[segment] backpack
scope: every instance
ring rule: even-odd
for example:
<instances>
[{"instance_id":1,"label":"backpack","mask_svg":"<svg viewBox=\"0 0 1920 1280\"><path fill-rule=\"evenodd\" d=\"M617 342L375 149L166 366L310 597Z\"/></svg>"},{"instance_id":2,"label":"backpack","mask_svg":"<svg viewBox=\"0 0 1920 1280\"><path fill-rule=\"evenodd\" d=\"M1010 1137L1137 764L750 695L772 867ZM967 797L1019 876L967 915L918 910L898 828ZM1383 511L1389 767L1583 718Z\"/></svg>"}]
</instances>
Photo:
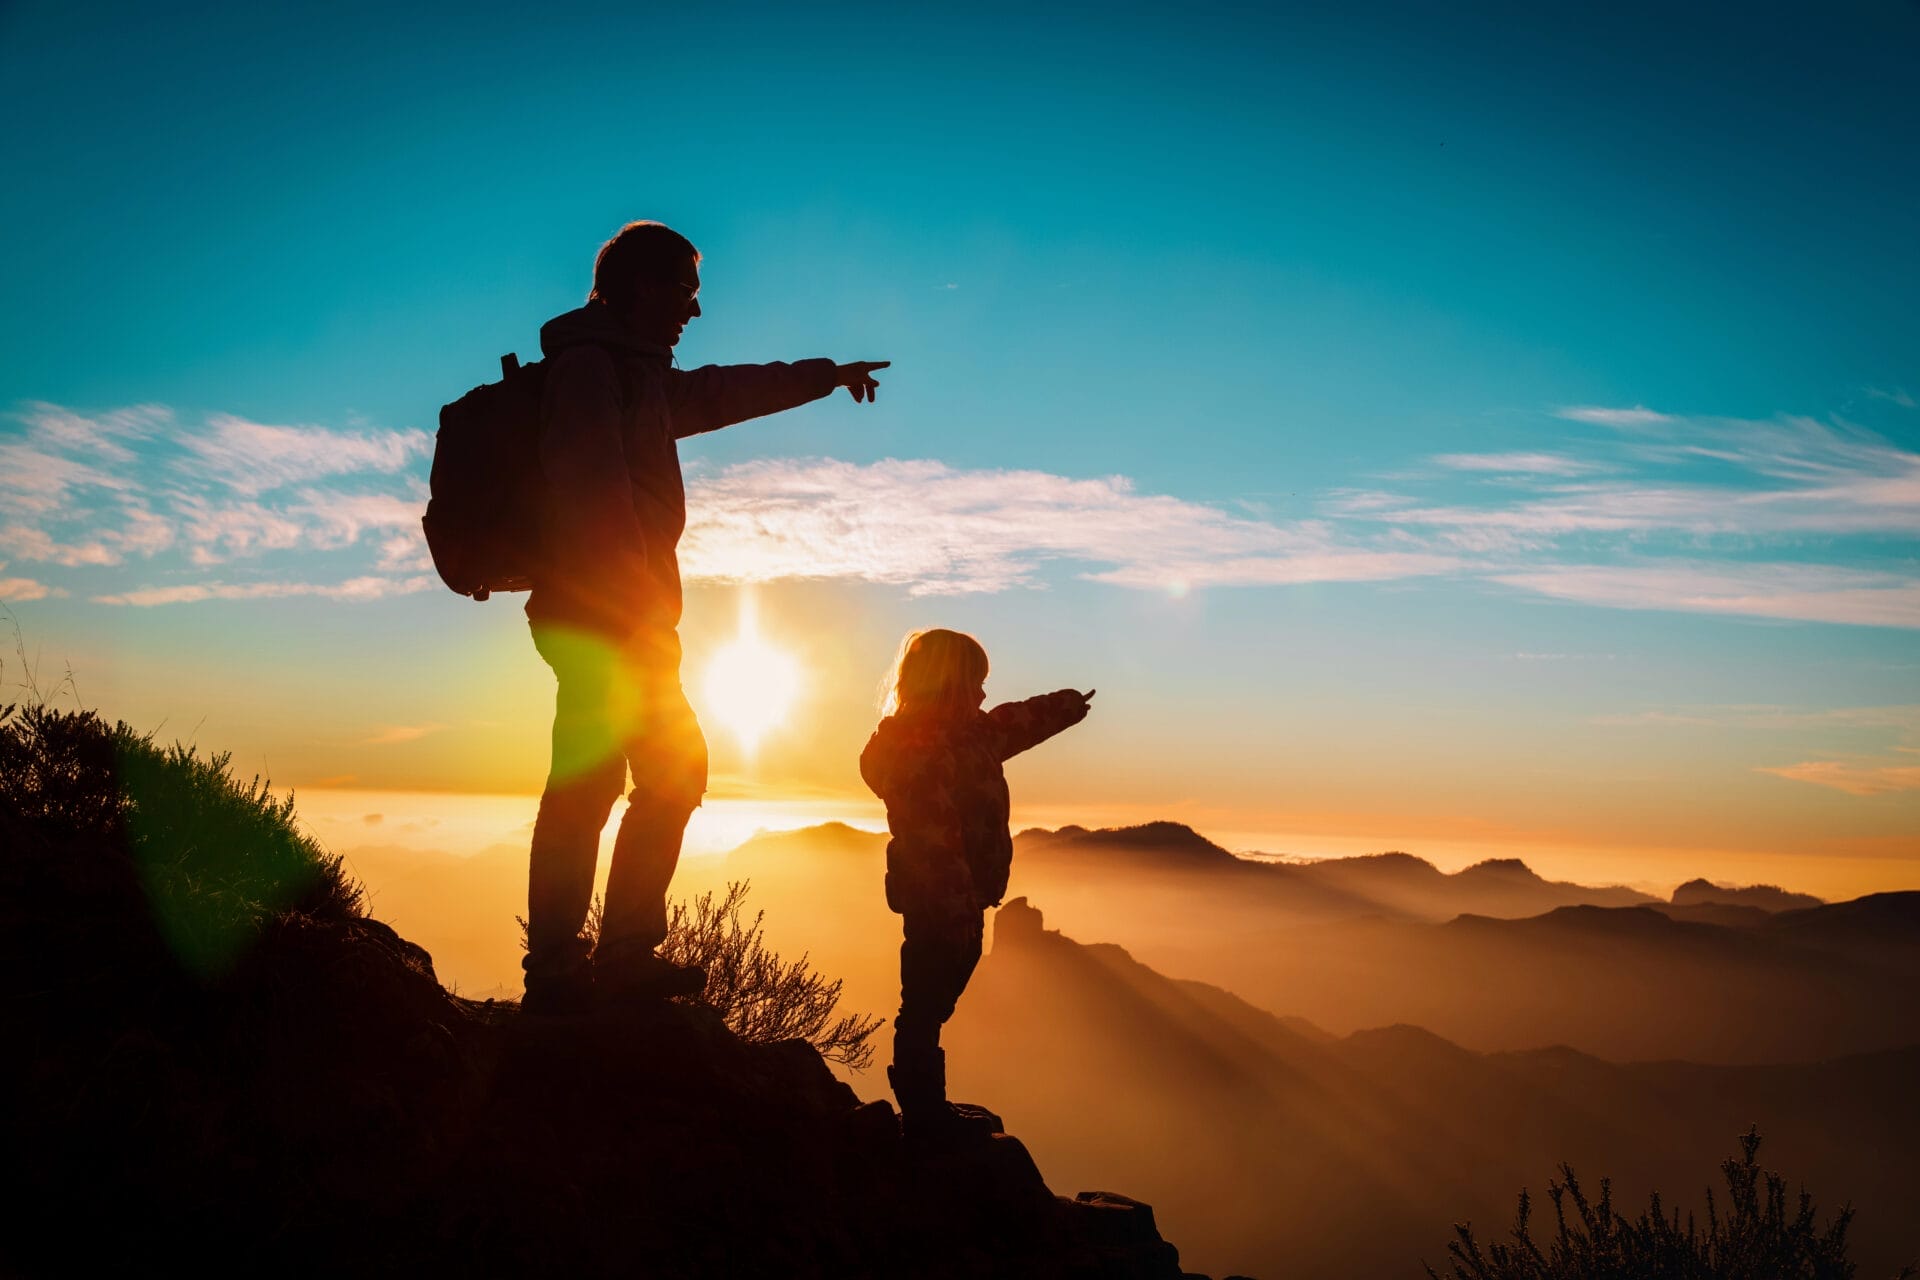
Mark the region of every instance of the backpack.
<instances>
[{"instance_id":1,"label":"backpack","mask_svg":"<svg viewBox=\"0 0 1920 1280\"><path fill-rule=\"evenodd\" d=\"M541 558L541 514L545 495L539 456L544 368L539 360L523 367L511 352L501 358L503 381L479 386L441 409L430 478L430 499L422 523L434 566L449 589L483 602L495 591L528 591Z\"/></svg>"}]
</instances>

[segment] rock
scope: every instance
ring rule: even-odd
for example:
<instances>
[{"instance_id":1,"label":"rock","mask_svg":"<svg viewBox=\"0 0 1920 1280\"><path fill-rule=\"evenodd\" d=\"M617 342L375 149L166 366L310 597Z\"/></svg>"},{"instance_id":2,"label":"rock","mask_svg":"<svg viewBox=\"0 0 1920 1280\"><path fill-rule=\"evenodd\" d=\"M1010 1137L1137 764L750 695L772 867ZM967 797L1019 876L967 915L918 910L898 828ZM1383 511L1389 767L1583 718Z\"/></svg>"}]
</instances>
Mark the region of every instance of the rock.
<instances>
[{"instance_id":1,"label":"rock","mask_svg":"<svg viewBox=\"0 0 1920 1280\"><path fill-rule=\"evenodd\" d=\"M1181 1280L1186 1275L1179 1269L1177 1248L1161 1239L1149 1205L1116 1193L1085 1190L1071 1201L1061 1198L1059 1204L1069 1237L1093 1259L1099 1274L1141 1280Z\"/></svg>"},{"instance_id":2,"label":"rock","mask_svg":"<svg viewBox=\"0 0 1920 1280\"><path fill-rule=\"evenodd\" d=\"M1045 932L1043 913L1037 908L1032 906L1024 896L1007 902L994 914L994 945L1019 945L1036 941L1043 937Z\"/></svg>"}]
</instances>

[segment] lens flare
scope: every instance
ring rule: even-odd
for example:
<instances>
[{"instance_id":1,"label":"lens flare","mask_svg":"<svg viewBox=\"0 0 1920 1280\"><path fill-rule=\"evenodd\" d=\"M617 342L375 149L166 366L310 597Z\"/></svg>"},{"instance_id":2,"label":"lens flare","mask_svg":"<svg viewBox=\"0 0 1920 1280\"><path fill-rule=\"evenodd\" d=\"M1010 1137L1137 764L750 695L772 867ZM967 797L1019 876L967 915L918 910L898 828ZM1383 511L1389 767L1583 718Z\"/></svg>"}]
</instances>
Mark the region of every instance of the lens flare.
<instances>
[{"instance_id":1,"label":"lens flare","mask_svg":"<svg viewBox=\"0 0 1920 1280\"><path fill-rule=\"evenodd\" d=\"M739 629L735 639L715 654L707 666L702 686L706 710L735 736L745 754L753 755L763 737L783 724L799 692L801 681L800 667L792 657L768 644L758 632L757 606L750 593L742 596Z\"/></svg>"}]
</instances>

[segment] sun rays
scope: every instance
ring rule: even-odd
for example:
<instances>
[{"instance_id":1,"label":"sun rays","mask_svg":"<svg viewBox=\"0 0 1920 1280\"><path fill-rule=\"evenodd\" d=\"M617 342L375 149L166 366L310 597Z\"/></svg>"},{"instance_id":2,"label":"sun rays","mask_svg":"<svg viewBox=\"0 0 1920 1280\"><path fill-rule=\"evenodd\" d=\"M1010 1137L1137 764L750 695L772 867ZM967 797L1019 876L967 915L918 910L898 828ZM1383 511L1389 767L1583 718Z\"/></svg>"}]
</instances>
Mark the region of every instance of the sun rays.
<instances>
[{"instance_id":1,"label":"sun rays","mask_svg":"<svg viewBox=\"0 0 1920 1280\"><path fill-rule=\"evenodd\" d=\"M751 591L742 596L737 636L714 655L706 667L702 685L704 711L734 735L744 755L754 756L763 737L783 726L803 684L800 666L791 655L768 643L759 633L757 607Z\"/></svg>"}]
</instances>

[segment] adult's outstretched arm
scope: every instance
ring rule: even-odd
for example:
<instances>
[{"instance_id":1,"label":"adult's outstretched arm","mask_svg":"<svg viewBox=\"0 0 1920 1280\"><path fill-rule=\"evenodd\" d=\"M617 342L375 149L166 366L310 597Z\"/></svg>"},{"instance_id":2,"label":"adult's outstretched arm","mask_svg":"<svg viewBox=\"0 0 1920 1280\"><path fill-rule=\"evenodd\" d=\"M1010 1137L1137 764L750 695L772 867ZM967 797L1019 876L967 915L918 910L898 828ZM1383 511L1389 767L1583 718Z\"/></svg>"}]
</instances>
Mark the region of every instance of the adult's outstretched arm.
<instances>
[{"instance_id":1,"label":"adult's outstretched arm","mask_svg":"<svg viewBox=\"0 0 1920 1280\"><path fill-rule=\"evenodd\" d=\"M857 401L872 401L879 385L872 373L891 362L856 362L842 365L822 358L783 363L704 366L690 371L670 370L668 380L669 403L676 437L683 438L794 407L828 395L836 388L845 386Z\"/></svg>"}]
</instances>

